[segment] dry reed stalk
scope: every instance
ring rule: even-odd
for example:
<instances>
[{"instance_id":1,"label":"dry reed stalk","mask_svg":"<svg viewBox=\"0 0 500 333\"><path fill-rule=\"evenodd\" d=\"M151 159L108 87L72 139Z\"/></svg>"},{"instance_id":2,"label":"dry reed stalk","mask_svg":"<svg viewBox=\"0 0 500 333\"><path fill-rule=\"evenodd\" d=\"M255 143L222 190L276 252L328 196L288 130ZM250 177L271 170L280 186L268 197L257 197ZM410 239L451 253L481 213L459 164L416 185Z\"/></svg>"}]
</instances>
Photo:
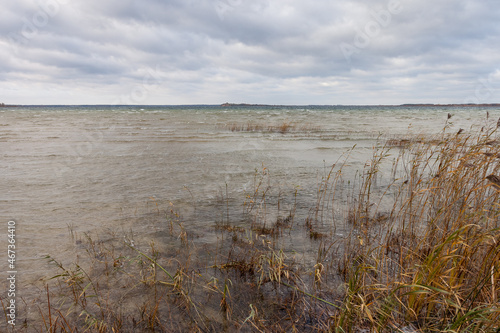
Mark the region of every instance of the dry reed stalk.
<instances>
[{"instance_id":1,"label":"dry reed stalk","mask_svg":"<svg viewBox=\"0 0 500 333\"><path fill-rule=\"evenodd\" d=\"M492 175L487 176L486 179L489 180L492 185L498 190L500 190L500 177L492 174Z\"/></svg>"},{"instance_id":2,"label":"dry reed stalk","mask_svg":"<svg viewBox=\"0 0 500 333\"><path fill-rule=\"evenodd\" d=\"M285 120L280 123L276 124L264 124L249 122L244 124L232 123L226 124L224 128L233 132L250 132L273 133L278 133L285 134L291 132L308 133L320 131L322 129L318 126L314 126L310 124L303 124L299 125L296 123L286 120Z\"/></svg>"}]
</instances>

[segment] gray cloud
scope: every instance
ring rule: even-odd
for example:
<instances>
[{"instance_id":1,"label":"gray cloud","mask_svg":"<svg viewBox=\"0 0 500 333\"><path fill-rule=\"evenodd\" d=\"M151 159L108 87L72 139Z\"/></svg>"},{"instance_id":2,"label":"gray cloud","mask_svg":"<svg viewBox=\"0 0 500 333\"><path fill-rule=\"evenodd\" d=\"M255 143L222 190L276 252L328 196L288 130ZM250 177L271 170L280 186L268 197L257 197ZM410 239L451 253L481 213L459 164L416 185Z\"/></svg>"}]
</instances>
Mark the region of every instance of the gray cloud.
<instances>
[{"instance_id":1,"label":"gray cloud","mask_svg":"<svg viewBox=\"0 0 500 333\"><path fill-rule=\"evenodd\" d=\"M126 0L90 1L48 0L35 1L21 0L0 5L4 17L0 25L0 84L3 102L24 104L85 103L107 103L133 94L137 87L147 87L147 97L126 99L131 103L172 104L217 103L226 101L283 104L382 104L414 102L461 103L465 95L472 95L480 79L489 78L492 92L486 102L498 102L500 85L495 76L499 69L500 27L497 23L500 11L495 1L451 0L432 1L402 0L394 7L395 0L358 0L305 2L296 0L269 1L265 0L194 0L146 1Z\"/></svg>"}]
</instances>

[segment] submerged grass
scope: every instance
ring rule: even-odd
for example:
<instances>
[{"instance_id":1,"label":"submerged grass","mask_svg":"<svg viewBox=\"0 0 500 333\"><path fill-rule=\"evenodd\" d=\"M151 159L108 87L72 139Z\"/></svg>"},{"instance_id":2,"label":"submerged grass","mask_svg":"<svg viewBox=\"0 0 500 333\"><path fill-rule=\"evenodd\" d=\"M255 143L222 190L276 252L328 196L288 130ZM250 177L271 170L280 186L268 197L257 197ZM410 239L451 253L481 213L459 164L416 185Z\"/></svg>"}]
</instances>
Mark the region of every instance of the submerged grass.
<instances>
[{"instance_id":1,"label":"submerged grass","mask_svg":"<svg viewBox=\"0 0 500 333\"><path fill-rule=\"evenodd\" d=\"M285 120L280 123L273 124L265 123L256 123L252 122L242 123L232 123L224 125L224 128L229 130L233 132L254 132L275 133L279 133L283 134L291 132L304 132L319 131L320 129L319 127L308 124L300 124Z\"/></svg>"},{"instance_id":2,"label":"submerged grass","mask_svg":"<svg viewBox=\"0 0 500 333\"><path fill-rule=\"evenodd\" d=\"M53 257L47 258L58 272L47 283L45 300L18 331L71 332L352 332L500 332L499 290L500 286L500 192L497 182L500 172L497 157L500 153L497 129L494 124L476 133L447 133L447 127L438 135L399 143L395 141L374 150L373 157L353 181L343 179L344 162L339 160L323 178L318 190L317 200L306 219L296 216L297 191L288 210L280 207L280 199L273 202L267 169L256 173L254 190L247 195L243 208L248 220L243 223L223 217L213 230L219 235L217 244L201 246L191 239L180 214L170 207L165 211L165 241L172 243L171 251L158 250L155 243L135 245L133 240L116 237L105 241L84 236L87 261L66 268ZM313 260L298 260L301 254L294 253L287 244L293 240L292 235L308 239L317 252ZM273 222L266 213L277 206L279 213Z\"/></svg>"}]
</instances>

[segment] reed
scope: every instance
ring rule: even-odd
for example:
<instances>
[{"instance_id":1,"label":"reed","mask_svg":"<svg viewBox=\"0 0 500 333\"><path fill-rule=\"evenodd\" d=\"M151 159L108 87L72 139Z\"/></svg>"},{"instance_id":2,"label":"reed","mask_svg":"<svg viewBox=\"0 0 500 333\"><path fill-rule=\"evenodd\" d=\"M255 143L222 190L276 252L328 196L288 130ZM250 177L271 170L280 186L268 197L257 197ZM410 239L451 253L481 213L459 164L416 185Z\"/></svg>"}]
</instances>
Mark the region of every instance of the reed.
<instances>
[{"instance_id":1,"label":"reed","mask_svg":"<svg viewBox=\"0 0 500 333\"><path fill-rule=\"evenodd\" d=\"M155 205L152 209L155 214L165 214L165 243L171 243L173 251L160 250L155 243L136 245L119 237L110 237L105 241L86 234L80 241L84 244L86 257L68 268L52 257L46 258L57 272L47 283L45 301L38 304L39 311L18 331L71 332L131 332L140 331L163 332L286 332L500 332L500 326L500 213L498 181L500 173L498 136L496 124L491 124L476 132L465 131L450 133L447 123L442 133L399 142L381 143L374 151L373 157L352 181L344 179L349 152L326 172L319 184L316 199L306 217L298 214L297 203L301 200L297 188L291 194L291 206L283 208L282 188L276 190L265 167L255 173L254 186L242 201L244 220L238 220L228 213L229 201L227 187L220 221L214 222L213 232L218 236L217 244L201 246L189 236L190 227L171 206L165 208ZM305 239L316 254L309 259L292 246L297 237ZM287 124L283 131L291 131Z\"/></svg>"},{"instance_id":2,"label":"reed","mask_svg":"<svg viewBox=\"0 0 500 333\"><path fill-rule=\"evenodd\" d=\"M232 123L226 124L222 127L233 132L250 132L273 133L279 133L284 134L294 132L300 132L304 133L321 131L319 127L304 123L301 124L292 122L285 119L284 121L277 123L270 124L266 123L255 123L251 122L245 123Z\"/></svg>"}]
</instances>

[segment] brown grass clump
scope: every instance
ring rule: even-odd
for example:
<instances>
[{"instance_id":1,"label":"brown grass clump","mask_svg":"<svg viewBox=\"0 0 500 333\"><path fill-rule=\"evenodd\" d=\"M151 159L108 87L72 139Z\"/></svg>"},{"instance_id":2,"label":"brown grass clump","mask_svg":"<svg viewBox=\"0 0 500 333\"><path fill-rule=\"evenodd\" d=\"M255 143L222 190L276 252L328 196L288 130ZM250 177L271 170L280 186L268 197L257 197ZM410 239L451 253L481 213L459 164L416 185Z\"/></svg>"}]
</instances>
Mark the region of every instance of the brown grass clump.
<instances>
[{"instance_id":1,"label":"brown grass clump","mask_svg":"<svg viewBox=\"0 0 500 333\"><path fill-rule=\"evenodd\" d=\"M286 120L277 124L268 124L256 123L250 122L242 124L234 123L226 124L225 128L233 132L251 132L274 133L279 133L283 134L291 132L306 132L317 131L320 129L316 126L314 126L304 123L305 124L294 123Z\"/></svg>"}]
</instances>

